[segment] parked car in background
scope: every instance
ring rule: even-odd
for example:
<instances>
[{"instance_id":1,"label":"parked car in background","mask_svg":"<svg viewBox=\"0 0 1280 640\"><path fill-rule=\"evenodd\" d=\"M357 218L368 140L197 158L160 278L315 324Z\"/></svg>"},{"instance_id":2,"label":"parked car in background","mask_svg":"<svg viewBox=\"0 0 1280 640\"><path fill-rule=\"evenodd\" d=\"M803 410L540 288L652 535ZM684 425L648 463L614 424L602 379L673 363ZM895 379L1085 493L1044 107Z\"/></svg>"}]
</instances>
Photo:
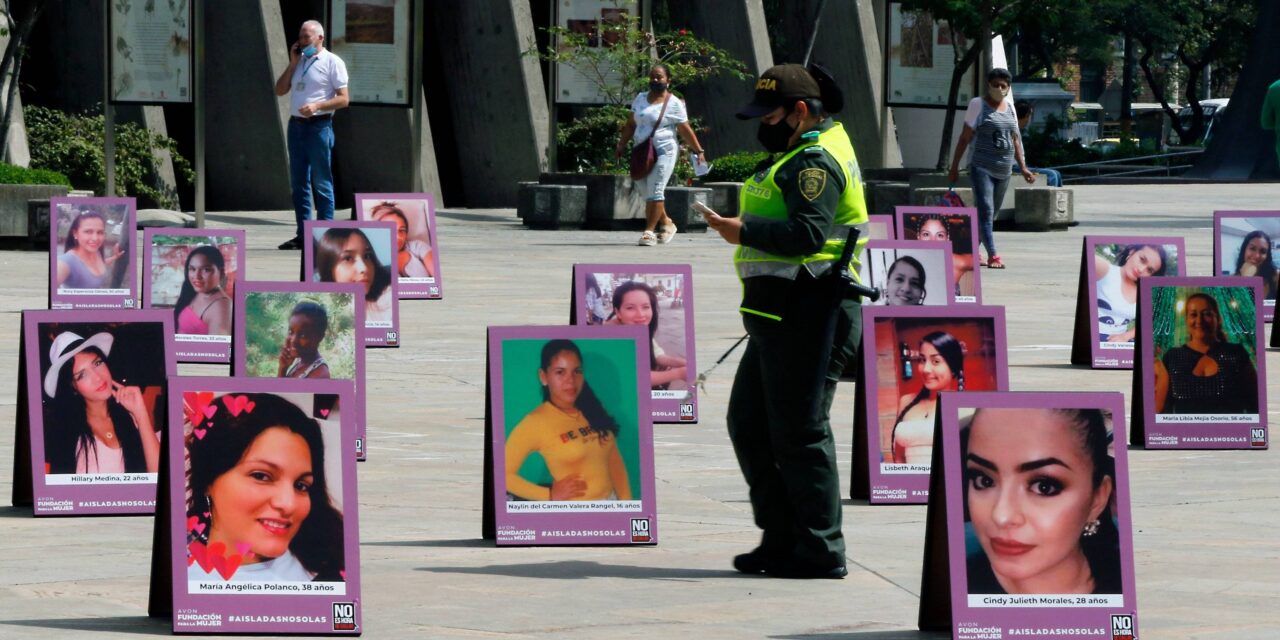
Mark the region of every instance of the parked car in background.
<instances>
[{"instance_id":1,"label":"parked car in background","mask_svg":"<svg viewBox=\"0 0 1280 640\"><path fill-rule=\"evenodd\" d=\"M1203 111L1205 124L1200 137L1194 140L1182 140L1175 129L1171 129L1168 140L1169 145L1178 145L1207 144L1211 138L1214 130L1224 115L1229 102L1227 98L1202 99L1199 103ZM1190 127L1193 117L1193 111L1191 106L1187 105L1180 110L1178 116L1179 123L1184 129Z\"/></svg>"}]
</instances>

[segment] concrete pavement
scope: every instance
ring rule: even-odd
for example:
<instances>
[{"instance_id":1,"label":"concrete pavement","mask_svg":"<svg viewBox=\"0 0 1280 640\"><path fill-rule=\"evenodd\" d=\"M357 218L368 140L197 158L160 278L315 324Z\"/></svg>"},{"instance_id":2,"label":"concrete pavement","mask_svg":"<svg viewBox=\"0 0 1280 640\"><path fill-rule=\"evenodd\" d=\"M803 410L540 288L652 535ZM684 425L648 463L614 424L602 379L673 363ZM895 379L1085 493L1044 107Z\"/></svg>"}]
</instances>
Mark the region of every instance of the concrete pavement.
<instances>
[{"instance_id":1,"label":"concrete pavement","mask_svg":"<svg viewBox=\"0 0 1280 640\"><path fill-rule=\"evenodd\" d=\"M401 310L402 348L369 351L369 461L360 466L364 630L369 638L845 638L859 640L936 637L914 631L920 586L925 506L877 506L845 501L850 576L844 581L805 582L741 576L730 570L729 559L757 543L743 483L724 431L724 413L737 353L711 374L699 425L660 425L654 430L661 543L653 548L496 548L480 538L485 326L565 323L572 262L692 262L699 368L705 371L742 333L729 248L713 234L680 234L669 246L637 247L635 232L537 232L523 229L511 210L441 211L438 230L446 300L405 302ZM1139 624L1144 638L1273 638L1280 634L1280 453L1272 451L1130 451ZM1185 234L1191 275L1210 273L1213 209L1275 209L1280 185L1080 186L1075 191L1077 227L1063 233L996 232L1007 271L983 271L984 300L1007 306L1010 375L1014 390L1111 390L1129 394L1130 372L1077 369L1068 364L1082 237L1086 234ZM0 636L18 638L121 637L168 634L168 622L145 618L152 518L32 519L29 509L0 507ZM45 306L46 254L0 251L0 363L0 423L13 424L20 309ZM274 249L293 232L291 212L210 213L208 226L248 228L247 276L284 281L296 277L298 254ZM844 385L833 411L843 482L848 480L854 388ZM0 432L0 494L8 496L13 432ZM1267 353L1272 407L1280 397L1280 352ZM181 365L183 374L222 374L226 367Z\"/></svg>"}]
</instances>

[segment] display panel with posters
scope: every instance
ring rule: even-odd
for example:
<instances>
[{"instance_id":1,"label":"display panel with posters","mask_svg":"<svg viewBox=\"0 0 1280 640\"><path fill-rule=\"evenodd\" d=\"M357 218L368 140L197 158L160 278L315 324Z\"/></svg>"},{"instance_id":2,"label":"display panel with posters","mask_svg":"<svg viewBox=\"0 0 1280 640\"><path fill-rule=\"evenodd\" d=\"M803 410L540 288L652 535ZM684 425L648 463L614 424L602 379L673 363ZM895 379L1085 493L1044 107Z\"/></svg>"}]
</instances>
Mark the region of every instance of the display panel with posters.
<instances>
[{"instance_id":1,"label":"display panel with posters","mask_svg":"<svg viewBox=\"0 0 1280 640\"><path fill-rule=\"evenodd\" d=\"M175 352L179 362L230 363L235 289L236 283L244 278L245 230L198 230L145 228L142 297L143 308L171 310L175 318Z\"/></svg>"},{"instance_id":2,"label":"display panel with posters","mask_svg":"<svg viewBox=\"0 0 1280 640\"><path fill-rule=\"evenodd\" d=\"M117 198L54 197L50 199L51 224L55 226L50 234L49 300L51 309L128 309L137 307L136 276L136 260L132 254L136 225L135 198Z\"/></svg>"},{"instance_id":3,"label":"display panel with posters","mask_svg":"<svg viewBox=\"0 0 1280 640\"><path fill-rule=\"evenodd\" d=\"M946 107L958 51L962 55L970 45L963 34L952 31L945 21L934 19L928 11L906 9L901 1L886 2L887 13L886 94L889 107ZM978 81L971 67L962 77L956 104L962 109L976 94Z\"/></svg>"},{"instance_id":4,"label":"display panel with posters","mask_svg":"<svg viewBox=\"0 0 1280 640\"><path fill-rule=\"evenodd\" d=\"M944 307L864 307L859 380L855 398L852 497L868 499L872 504L906 504L927 502L931 464L935 448L933 426L939 394L946 392L996 391L1009 389L1004 307L954 306Z\"/></svg>"},{"instance_id":5,"label":"display panel with posters","mask_svg":"<svg viewBox=\"0 0 1280 640\"><path fill-rule=\"evenodd\" d=\"M563 0L555 3L558 26L572 33L585 35L588 47L593 48L614 46L617 35L601 28L604 23L623 26L639 14L639 8L634 0ZM607 85L619 85L622 81L620 75L603 64L588 71L579 69L569 64L561 63L556 66L556 89L555 102L562 104L603 104L610 101L602 94L600 84L591 78L598 73ZM634 97L629 95L628 100Z\"/></svg>"},{"instance_id":6,"label":"display panel with posters","mask_svg":"<svg viewBox=\"0 0 1280 640\"><path fill-rule=\"evenodd\" d=\"M1214 211L1214 275L1258 276L1263 279L1263 305L1264 321L1271 322L1274 317L1277 290L1280 286L1280 276L1275 255L1276 239L1280 237L1280 211Z\"/></svg>"},{"instance_id":7,"label":"display panel with posters","mask_svg":"<svg viewBox=\"0 0 1280 640\"><path fill-rule=\"evenodd\" d=\"M1089 364L1092 368L1127 369L1133 367L1133 351L1136 335L1138 284L1141 279L1150 276L1176 276L1185 274L1185 251L1183 237L1117 236L1086 236L1083 240L1083 247L1072 350L1072 364Z\"/></svg>"},{"instance_id":8,"label":"display panel with posters","mask_svg":"<svg viewBox=\"0 0 1280 640\"><path fill-rule=\"evenodd\" d=\"M655 544L657 531L652 425L649 407L648 333L640 326L588 327L550 327L490 327L488 333L488 361L484 511L484 535L502 545L613 544Z\"/></svg>"},{"instance_id":9,"label":"display panel with posters","mask_svg":"<svg viewBox=\"0 0 1280 640\"><path fill-rule=\"evenodd\" d=\"M169 376L176 375L176 361L168 345L172 339L173 315L164 311L122 311L55 310L23 312L17 446L23 469L15 468L15 504L34 504L33 515L148 514L154 511L161 442L167 425L165 405ZM17 477L29 468L30 477Z\"/></svg>"},{"instance_id":10,"label":"display panel with posters","mask_svg":"<svg viewBox=\"0 0 1280 640\"><path fill-rule=\"evenodd\" d=\"M364 324L365 305L356 303L365 295L358 284L243 281L237 289L235 314L237 328L233 361L233 375L254 378L333 379L349 381L354 385L354 400L348 413L356 430L355 453L358 460L366 459L366 410L365 345L359 334Z\"/></svg>"},{"instance_id":11,"label":"display panel with posters","mask_svg":"<svg viewBox=\"0 0 1280 640\"><path fill-rule=\"evenodd\" d=\"M894 217L895 216L882 214L874 214L868 216L867 229L867 240L891 240L896 239Z\"/></svg>"},{"instance_id":12,"label":"display panel with posters","mask_svg":"<svg viewBox=\"0 0 1280 640\"><path fill-rule=\"evenodd\" d=\"M109 49L110 98L112 103L186 103L192 101L192 28L194 0L142 1L113 1L104 3L109 9Z\"/></svg>"},{"instance_id":13,"label":"display panel with posters","mask_svg":"<svg viewBox=\"0 0 1280 640\"><path fill-rule=\"evenodd\" d=\"M355 194L355 207L361 220L390 221L396 224L397 255L393 264L398 273L399 299L441 299L443 290L433 200L429 193L380 193L376 194Z\"/></svg>"},{"instance_id":14,"label":"display panel with posters","mask_svg":"<svg viewBox=\"0 0 1280 640\"><path fill-rule=\"evenodd\" d=\"M361 630L358 506L355 463L347 453L355 446L355 419L345 410L354 403L351 384L335 380L284 381L242 378L177 377L174 384L168 419L183 426L182 437L171 437L167 443L167 483L159 495L163 503L157 514L153 568L151 612L173 615L173 632L358 634Z\"/></svg>"},{"instance_id":15,"label":"display panel with posters","mask_svg":"<svg viewBox=\"0 0 1280 640\"><path fill-rule=\"evenodd\" d=\"M901 240L870 240L864 248L859 276L861 283L881 292L879 300L871 304L883 306L945 306L953 303L954 276L950 249L937 243Z\"/></svg>"},{"instance_id":16,"label":"display panel with posters","mask_svg":"<svg viewBox=\"0 0 1280 640\"><path fill-rule=\"evenodd\" d=\"M362 299L365 310L361 336L367 347L395 347L399 345L399 318L398 283L392 268L395 254L395 224L390 221L323 221L309 220L304 222L303 279L308 282L325 283L358 283L365 292Z\"/></svg>"},{"instance_id":17,"label":"display panel with posters","mask_svg":"<svg viewBox=\"0 0 1280 640\"><path fill-rule=\"evenodd\" d=\"M1266 400L1265 351L1262 339L1262 281L1256 277L1153 277L1140 281L1139 303L1140 307L1139 343L1135 353L1132 413L1134 444L1152 448L1222 449L1226 448L1263 449L1268 446Z\"/></svg>"},{"instance_id":18,"label":"display panel with posters","mask_svg":"<svg viewBox=\"0 0 1280 640\"><path fill-rule=\"evenodd\" d=\"M954 638L1075 637L1108 640L1137 637L1137 604L1127 460L1123 420L1124 400L1121 393L1004 392L943 395L938 415L941 449L928 508L920 613L920 629L951 629Z\"/></svg>"},{"instance_id":19,"label":"display panel with posters","mask_svg":"<svg viewBox=\"0 0 1280 640\"><path fill-rule=\"evenodd\" d=\"M415 95L411 89L412 77L413 0L329 0L330 5L327 43L330 49L346 63L350 77L349 93L352 104L370 104L410 106Z\"/></svg>"},{"instance_id":20,"label":"display panel with posters","mask_svg":"<svg viewBox=\"0 0 1280 640\"><path fill-rule=\"evenodd\" d=\"M652 420L659 423L697 422L696 354L692 268L686 264L575 264L574 269L574 291L570 323L580 325L604 326L619 325L639 325L647 328L651 346L649 356Z\"/></svg>"},{"instance_id":21,"label":"display panel with posters","mask_svg":"<svg viewBox=\"0 0 1280 640\"><path fill-rule=\"evenodd\" d=\"M898 206L895 211L897 238L902 240L948 241L952 248L952 265L955 283L954 302L981 304L980 274L977 268L979 252L976 209L967 207L932 207Z\"/></svg>"}]
</instances>

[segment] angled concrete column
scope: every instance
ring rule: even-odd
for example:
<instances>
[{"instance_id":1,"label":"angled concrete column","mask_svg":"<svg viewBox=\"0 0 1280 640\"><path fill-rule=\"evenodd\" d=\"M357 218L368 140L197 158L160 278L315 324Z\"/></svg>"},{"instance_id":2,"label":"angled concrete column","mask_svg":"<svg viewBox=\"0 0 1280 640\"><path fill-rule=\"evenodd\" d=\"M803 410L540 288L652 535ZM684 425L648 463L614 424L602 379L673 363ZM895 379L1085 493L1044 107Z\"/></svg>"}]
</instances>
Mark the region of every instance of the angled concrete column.
<instances>
[{"instance_id":1,"label":"angled concrete column","mask_svg":"<svg viewBox=\"0 0 1280 640\"><path fill-rule=\"evenodd\" d=\"M428 8L426 37L438 39L446 86L434 88L448 92L465 204L472 207L516 206L519 181L536 180L547 165L548 127L547 101L538 59L521 54L534 45L534 30L528 0L469 0L433 3Z\"/></svg>"},{"instance_id":2,"label":"angled concrete column","mask_svg":"<svg viewBox=\"0 0 1280 640\"><path fill-rule=\"evenodd\" d=\"M844 109L837 119L844 124L854 145L860 166L864 168L902 167L902 156L894 133L895 127L889 110L882 110L883 88L883 55L877 29L874 3L869 0L851 1L827 2L820 22L811 60L829 69L843 90L846 100ZM786 13L796 18L787 32L795 40L796 62L801 61L812 27L819 0L786 0ZM883 122L882 115L887 115L888 123ZM887 130L887 148L884 134Z\"/></svg>"},{"instance_id":3,"label":"angled concrete column","mask_svg":"<svg viewBox=\"0 0 1280 640\"><path fill-rule=\"evenodd\" d=\"M281 25L282 19L278 0L260 0L256 2L212 2L206 12L207 59L206 82L206 143L207 207L211 210L291 209L285 129L289 97L276 98L273 89L275 79L288 65L287 46Z\"/></svg>"},{"instance_id":4,"label":"angled concrete column","mask_svg":"<svg viewBox=\"0 0 1280 640\"><path fill-rule=\"evenodd\" d=\"M689 2L682 0L667 0L673 27L687 28L699 37L727 50L746 65L748 74L757 76L774 64L769 42L762 0L722 0L718 2ZM756 139L757 123L736 120L734 114L751 96L753 80L742 80L729 76L719 76L706 82L677 88L686 97L691 117L701 117L707 130L700 134L700 140L712 158L734 151L758 150Z\"/></svg>"},{"instance_id":5,"label":"angled concrete column","mask_svg":"<svg viewBox=\"0 0 1280 640\"><path fill-rule=\"evenodd\" d=\"M408 108L373 106L355 106L340 111L335 119L335 137L334 162L336 175L335 196L339 208L354 205L354 193L407 192L412 190L412 154L415 148L421 153L421 167L423 191L431 193L437 206L441 206L441 190L429 121L424 100L422 137L415 145L412 135L412 111Z\"/></svg>"}]
</instances>

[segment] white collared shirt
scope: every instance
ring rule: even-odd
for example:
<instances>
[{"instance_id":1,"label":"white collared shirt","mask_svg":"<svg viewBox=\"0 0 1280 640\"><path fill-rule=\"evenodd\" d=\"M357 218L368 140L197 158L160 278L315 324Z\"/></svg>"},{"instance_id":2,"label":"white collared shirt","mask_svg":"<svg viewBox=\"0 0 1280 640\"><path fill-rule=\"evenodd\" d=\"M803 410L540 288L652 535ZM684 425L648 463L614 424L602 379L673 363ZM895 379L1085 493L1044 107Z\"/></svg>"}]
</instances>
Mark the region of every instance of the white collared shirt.
<instances>
[{"instance_id":1,"label":"white collared shirt","mask_svg":"<svg viewBox=\"0 0 1280 640\"><path fill-rule=\"evenodd\" d=\"M335 97L337 90L348 87L348 74L344 61L327 49L323 49L314 56L301 58L295 68L291 82L291 116L303 116L300 112L301 107L307 104L328 100ZM331 114L333 110L316 111L314 115Z\"/></svg>"}]
</instances>

